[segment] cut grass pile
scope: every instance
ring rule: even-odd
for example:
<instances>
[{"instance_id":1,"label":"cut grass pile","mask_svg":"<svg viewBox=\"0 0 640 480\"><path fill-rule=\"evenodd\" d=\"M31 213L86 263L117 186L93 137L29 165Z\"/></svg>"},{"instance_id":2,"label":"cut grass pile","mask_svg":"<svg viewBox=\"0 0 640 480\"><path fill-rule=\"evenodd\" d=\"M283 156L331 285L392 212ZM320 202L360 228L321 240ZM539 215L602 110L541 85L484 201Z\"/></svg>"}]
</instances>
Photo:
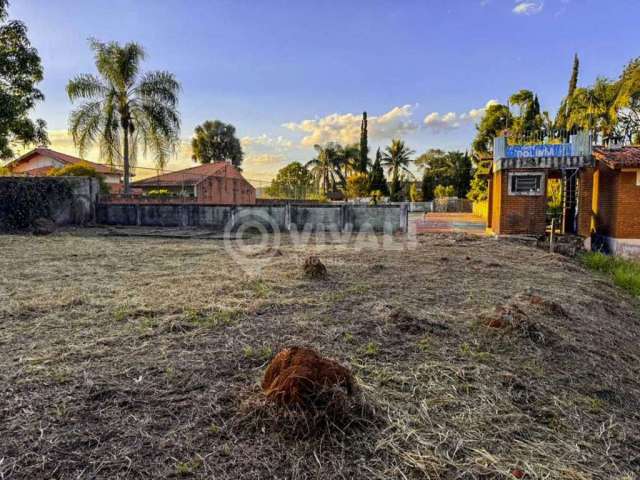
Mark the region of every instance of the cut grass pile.
<instances>
[{"instance_id":1,"label":"cut grass pile","mask_svg":"<svg viewBox=\"0 0 640 480\"><path fill-rule=\"evenodd\" d=\"M572 260L518 244L477 237L435 235L421 238L415 250L362 250L347 240L296 247L286 237L260 269L247 274L224 249L224 241L99 236L96 229L41 237L0 235L0 479L70 478L327 479L429 479L632 480L640 476L640 322L637 299ZM332 414L283 409L265 400L260 384L268 364L280 350L293 345L308 346L352 371L359 394L348 402L332 402ZM309 255L316 255L328 268L323 280L306 278L302 264Z\"/></svg>"},{"instance_id":2,"label":"cut grass pile","mask_svg":"<svg viewBox=\"0 0 640 480\"><path fill-rule=\"evenodd\" d=\"M613 280L615 284L636 296L640 296L640 264L636 261L618 256L608 255L598 252L586 252L580 256L583 264L592 270L609 275Z\"/></svg>"}]
</instances>

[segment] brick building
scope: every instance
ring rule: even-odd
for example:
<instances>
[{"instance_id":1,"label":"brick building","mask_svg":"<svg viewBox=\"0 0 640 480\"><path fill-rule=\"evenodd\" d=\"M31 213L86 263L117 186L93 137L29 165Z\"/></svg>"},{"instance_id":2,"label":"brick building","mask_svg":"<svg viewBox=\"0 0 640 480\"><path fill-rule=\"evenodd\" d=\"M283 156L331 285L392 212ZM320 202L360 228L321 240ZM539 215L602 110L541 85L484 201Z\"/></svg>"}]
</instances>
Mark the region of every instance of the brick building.
<instances>
[{"instance_id":1,"label":"brick building","mask_svg":"<svg viewBox=\"0 0 640 480\"><path fill-rule=\"evenodd\" d=\"M96 163L66 154L45 148L39 147L28 152L5 165L14 174L30 176L46 176L50 174L52 170L75 164L82 164L92 168L99 174L104 177L105 181L109 187L111 193L117 193L121 192L123 188L122 171L110 166Z\"/></svg>"},{"instance_id":2,"label":"brick building","mask_svg":"<svg viewBox=\"0 0 640 480\"><path fill-rule=\"evenodd\" d=\"M153 190L167 190L176 197L187 198L199 203L224 204L256 204L256 190L242 175L240 171L228 162L216 162L209 164L205 164L179 171L172 172L148 178L132 183L132 187L141 190L144 196Z\"/></svg>"},{"instance_id":3,"label":"brick building","mask_svg":"<svg viewBox=\"0 0 640 480\"><path fill-rule=\"evenodd\" d=\"M489 173L488 230L495 235L544 235L549 226L547 189L550 180L555 179L562 183L562 213L558 226L563 233L579 235L612 252L626 254L640 254L640 151L640 147L629 146L608 148L600 147L591 147L589 137L578 134L569 144L549 145L507 146L505 137L496 138L493 162Z\"/></svg>"}]
</instances>

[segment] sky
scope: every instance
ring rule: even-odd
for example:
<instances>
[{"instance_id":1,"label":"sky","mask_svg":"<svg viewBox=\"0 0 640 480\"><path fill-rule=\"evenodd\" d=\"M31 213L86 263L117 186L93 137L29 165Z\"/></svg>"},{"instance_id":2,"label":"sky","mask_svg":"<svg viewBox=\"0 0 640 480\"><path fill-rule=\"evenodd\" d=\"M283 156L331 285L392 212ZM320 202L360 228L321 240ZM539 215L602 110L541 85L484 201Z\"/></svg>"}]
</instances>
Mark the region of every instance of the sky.
<instances>
[{"instance_id":1,"label":"sky","mask_svg":"<svg viewBox=\"0 0 640 480\"><path fill-rule=\"evenodd\" d=\"M10 0L9 16L26 22L31 40L42 58L45 75L40 87L47 99L37 107L33 116L47 121L53 148L77 155L67 131L69 114L73 106L65 94L66 83L77 74L96 72L87 40L92 37L102 41L139 42L148 53L143 70L169 70L182 84L180 103L183 145L167 169L174 170L193 166L188 145L195 125L214 118L235 125L245 153L244 172L254 185L261 186L292 160L304 163L314 157L313 144L331 141L358 142L362 111L369 113L369 149L383 148L395 137L403 138L418 155L430 148L466 150L470 147L476 125L490 101L506 102L509 95L524 87L539 94L542 109L554 113L566 92L574 53L578 53L581 63L579 85L587 86L599 76L616 78L629 60L640 55L640 0L348 0L227 0ZM140 165L152 166L151 160L142 159ZM88 159L100 161L95 152Z\"/></svg>"}]
</instances>

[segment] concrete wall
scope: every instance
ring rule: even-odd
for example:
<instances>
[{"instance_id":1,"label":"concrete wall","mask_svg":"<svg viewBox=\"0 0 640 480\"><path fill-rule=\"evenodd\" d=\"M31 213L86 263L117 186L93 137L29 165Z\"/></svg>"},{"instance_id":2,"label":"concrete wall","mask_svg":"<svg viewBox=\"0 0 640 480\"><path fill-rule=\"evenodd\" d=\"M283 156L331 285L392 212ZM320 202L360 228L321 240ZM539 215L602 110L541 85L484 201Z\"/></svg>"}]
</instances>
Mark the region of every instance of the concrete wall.
<instances>
[{"instance_id":1,"label":"concrete wall","mask_svg":"<svg viewBox=\"0 0 640 480\"><path fill-rule=\"evenodd\" d=\"M404 205L361 206L357 205L297 205L293 204L281 205L244 205L240 206L185 204L144 204L98 203L97 208L97 221L102 224L111 225L161 226L170 227L200 227L218 230L230 229L234 230L252 227L283 231L297 230L318 231L366 231L384 232L408 231L408 207Z\"/></svg>"}]
</instances>

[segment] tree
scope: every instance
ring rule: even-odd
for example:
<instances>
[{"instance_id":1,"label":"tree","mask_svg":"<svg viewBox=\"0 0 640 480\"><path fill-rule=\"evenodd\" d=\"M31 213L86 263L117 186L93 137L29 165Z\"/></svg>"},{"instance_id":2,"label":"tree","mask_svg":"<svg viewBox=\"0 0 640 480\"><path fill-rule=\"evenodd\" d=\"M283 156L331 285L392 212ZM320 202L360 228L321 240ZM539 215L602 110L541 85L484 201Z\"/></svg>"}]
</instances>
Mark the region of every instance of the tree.
<instances>
[{"instance_id":1,"label":"tree","mask_svg":"<svg viewBox=\"0 0 640 480\"><path fill-rule=\"evenodd\" d=\"M446 152L439 149L431 149L418 157L415 162L420 168L424 170L423 181L427 183L426 197L432 199L432 191L435 185L453 186L458 196L461 198L465 197L470 187L473 165L467 153L457 152L458 151Z\"/></svg>"},{"instance_id":2,"label":"tree","mask_svg":"<svg viewBox=\"0 0 640 480\"><path fill-rule=\"evenodd\" d=\"M616 125L616 116L615 101L616 103L618 85L602 77L598 77L594 86L587 88L577 88L572 97L570 114L566 124L569 129L582 129L591 132L594 137L601 134L603 142L609 139L613 136Z\"/></svg>"},{"instance_id":3,"label":"tree","mask_svg":"<svg viewBox=\"0 0 640 480\"><path fill-rule=\"evenodd\" d=\"M476 128L477 132L473 144L473 151L478 154L487 153L493 151L493 139L497 136L511 124L513 118L509 109L506 105L498 104L494 104L487 107L485 114Z\"/></svg>"},{"instance_id":4,"label":"tree","mask_svg":"<svg viewBox=\"0 0 640 480\"><path fill-rule=\"evenodd\" d=\"M17 144L27 145L32 144L45 145L49 143L46 131L46 123L42 120L31 121L28 115L38 102L44 100L43 94L34 86L43 79L43 71L40 58L36 49L32 47L27 36L27 29L24 23L16 20L6 21L8 15L7 10L8 4L7 0L0 0L0 160L14 157L13 147Z\"/></svg>"},{"instance_id":5,"label":"tree","mask_svg":"<svg viewBox=\"0 0 640 480\"><path fill-rule=\"evenodd\" d=\"M359 172L360 150L357 144L348 145L343 147L336 143L337 161L337 168L339 173L338 177L343 187L346 187L346 178L354 172Z\"/></svg>"},{"instance_id":6,"label":"tree","mask_svg":"<svg viewBox=\"0 0 640 480\"><path fill-rule=\"evenodd\" d=\"M567 129L567 121L570 114L571 106L571 100L577 87L579 72L579 59L577 54L575 54L573 64L572 73L570 78L567 96L562 101L555 119L555 127L558 129Z\"/></svg>"},{"instance_id":7,"label":"tree","mask_svg":"<svg viewBox=\"0 0 640 480\"><path fill-rule=\"evenodd\" d=\"M216 120L214 121L207 121L195 128L195 133L191 144L193 153L192 157L194 161L198 161L203 164L221 161L228 161L239 168L243 160L243 153L239 139L235 135L236 131L235 126Z\"/></svg>"},{"instance_id":8,"label":"tree","mask_svg":"<svg viewBox=\"0 0 640 480\"><path fill-rule=\"evenodd\" d=\"M416 202L420 201L421 198L415 182L411 182L409 189L409 198L411 202Z\"/></svg>"},{"instance_id":9,"label":"tree","mask_svg":"<svg viewBox=\"0 0 640 480\"><path fill-rule=\"evenodd\" d=\"M318 155L304 166L309 169L313 177L315 186L320 192L324 194L335 189L338 182L344 183L344 177L340 169L343 159L341 155L341 147L337 144L330 142L324 146L318 145L314 146Z\"/></svg>"},{"instance_id":10,"label":"tree","mask_svg":"<svg viewBox=\"0 0 640 480\"><path fill-rule=\"evenodd\" d=\"M618 85L614 107L616 110L621 109L628 108L630 104L640 96L640 57L639 57L632 60L625 68L620 78L617 83Z\"/></svg>"},{"instance_id":11,"label":"tree","mask_svg":"<svg viewBox=\"0 0 640 480\"><path fill-rule=\"evenodd\" d=\"M400 201L402 194L402 188L400 180L400 175L404 172L410 176L414 176L409 169L409 165L411 161L411 157L415 152L407 147L403 141L399 139L393 139L391 145L386 148L382 158L382 165L387 167L387 171L391 176L390 196L392 201Z\"/></svg>"},{"instance_id":12,"label":"tree","mask_svg":"<svg viewBox=\"0 0 640 480\"><path fill-rule=\"evenodd\" d=\"M365 110L362 116L361 130L360 134L359 157L358 170L363 173L367 172L369 162L368 157L368 133L367 114Z\"/></svg>"},{"instance_id":13,"label":"tree","mask_svg":"<svg viewBox=\"0 0 640 480\"><path fill-rule=\"evenodd\" d=\"M109 164L122 163L124 172L124 192L129 193L130 171L141 151L144 155L150 150L159 169L164 168L175 150L179 141L180 121L177 108L180 85L171 73L164 71L141 73L140 68L145 56L143 48L135 43L128 43L122 46L116 42L104 43L91 39L90 46L94 53L98 75L82 74L70 80L67 86L68 97L73 102L80 100L87 101L72 111L70 118L70 131L82 157L88 147L97 143L100 149L101 158Z\"/></svg>"},{"instance_id":14,"label":"tree","mask_svg":"<svg viewBox=\"0 0 640 480\"><path fill-rule=\"evenodd\" d=\"M434 191L436 184L435 178L433 174L429 169L425 169L422 180L422 193L423 201L428 202L433 200L435 196Z\"/></svg>"},{"instance_id":15,"label":"tree","mask_svg":"<svg viewBox=\"0 0 640 480\"><path fill-rule=\"evenodd\" d=\"M509 103L518 107L518 115L512 118L510 129L512 136L521 142L532 141L539 141L538 136L540 135L543 124L538 97L531 90L522 89L509 98Z\"/></svg>"},{"instance_id":16,"label":"tree","mask_svg":"<svg viewBox=\"0 0 640 480\"><path fill-rule=\"evenodd\" d=\"M303 165L298 162L293 162L279 170L276 176L266 190L268 196L274 198L284 198L297 200L306 199L313 189L313 176Z\"/></svg>"},{"instance_id":17,"label":"tree","mask_svg":"<svg viewBox=\"0 0 640 480\"><path fill-rule=\"evenodd\" d=\"M368 196L370 190L369 187L369 181L367 173L357 172L347 178L347 182L346 193L347 198L359 198Z\"/></svg>"},{"instance_id":18,"label":"tree","mask_svg":"<svg viewBox=\"0 0 640 480\"><path fill-rule=\"evenodd\" d=\"M467 151L463 154L460 152L452 152L450 153L453 163L453 167L451 183L454 188L458 198L465 198L470 189L470 185L472 178L473 165Z\"/></svg>"},{"instance_id":19,"label":"tree","mask_svg":"<svg viewBox=\"0 0 640 480\"><path fill-rule=\"evenodd\" d=\"M382 196L389 196L389 189L385 177L383 168L381 163L382 157L379 147L376 153L376 158L374 163L369 173L369 188L371 192L376 191L380 192Z\"/></svg>"}]
</instances>

